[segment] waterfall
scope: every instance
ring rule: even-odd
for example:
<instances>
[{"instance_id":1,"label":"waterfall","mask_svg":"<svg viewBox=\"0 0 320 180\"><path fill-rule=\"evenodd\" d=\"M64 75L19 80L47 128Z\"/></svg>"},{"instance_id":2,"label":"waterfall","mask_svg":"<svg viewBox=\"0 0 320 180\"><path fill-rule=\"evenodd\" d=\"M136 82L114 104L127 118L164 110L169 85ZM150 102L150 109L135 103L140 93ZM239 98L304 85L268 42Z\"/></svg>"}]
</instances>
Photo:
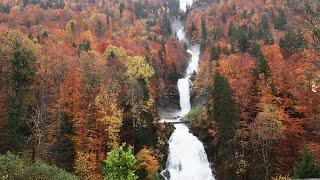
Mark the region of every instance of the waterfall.
<instances>
[{"instance_id":1,"label":"waterfall","mask_svg":"<svg viewBox=\"0 0 320 180\"><path fill-rule=\"evenodd\" d=\"M178 115L182 117L186 115L190 110L191 109L190 96L190 91L186 90L190 88L189 78L188 77L184 77L186 78L179 79L177 84L178 86L179 93L180 99L180 107L181 109Z\"/></svg>"},{"instance_id":2,"label":"waterfall","mask_svg":"<svg viewBox=\"0 0 320 180\"><path fill-rule=\"evenodd\" d=\"M177 84L179 92L180 100L180 106L181 110L180 111L178 114L178 116L182 117L186 115L191 110L190 95L190 87L191 81L190 79L193 73L196 72L197 74L198 70L198 64L200 53L200 46L198 45L193 45L186 51L191 55L191 59L188 65L186 72L186 74L184 78L179 79ZM179 31L176 32L179 33Z\"/></svg>"},{"instance_id":3,"label":"waterfall","mask_svg":"<svg viewBox=\"0 0 320 180\"><path fill-rule=\"evenodd\" d=\"M167 180L213 180L214 178L208 162L207 156L205 152L203 144L192 134L189 131L188 127L183 124L175 124L175 130L171 136L169 142L169 154L166 165L166 170L163 171L162 174Z\"/></svg>"},{"instance_id":4,"label":"waterfall","mask_svg":"<svg viewBox=\"0 0 320 180\"><path fill-rule=\"evenodd\" d=\"M184 124L175 124L175 129L169 140L169 153L168 158L166 164L166 169L160 173L167 180L215 180L214 179L207 157L203 144L191 133L189 131L188 127ZM199 71L198 67L198 63L200 54L200 46L198 45L189 46L187 51L191 56L190 61L186 70L186 75L182 78L178 80L177 84L179 92L180 98L180 106L181 110L173 116L177 116L177 122L182 117L188 114L191 109L190 96L190 89L191 81L190 79L193 73ZM175 33L179 40L188 43L188 41L186 38L184 28L180 22L173 22L172 26ZM180 7L185 13L187 6L192 6L193 0L180 0ZM166 121L164 118L162 121Z\"/></svg>"},{"instance_id":5,"label":"waterfall","mask_svg":"<svg viewBox=\"0 0 320 180\"><path fill-rule=\"evenodd\" d=\"M192 5L194 0L180 0L180 9L184 11L184 13L187 9L187 7Z\"/></svg>"}]
</instances>

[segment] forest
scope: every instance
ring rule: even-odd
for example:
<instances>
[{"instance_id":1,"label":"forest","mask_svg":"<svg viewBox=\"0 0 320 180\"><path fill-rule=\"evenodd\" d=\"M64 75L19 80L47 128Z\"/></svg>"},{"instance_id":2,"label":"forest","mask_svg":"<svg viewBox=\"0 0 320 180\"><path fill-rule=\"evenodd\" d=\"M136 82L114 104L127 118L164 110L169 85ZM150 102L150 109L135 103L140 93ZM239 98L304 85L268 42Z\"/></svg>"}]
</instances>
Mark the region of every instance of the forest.
<instances>
[{"instance_id":1,"label":"forest","mask_svg":"<svg viewBox=\"0 0 320 180\"><path fill-rule=\"evenodd\" d=\"M163 112L179 110L180 95L177 82L184 77L191 57L188 50L189 44L200 44L199 71L192 74L190 83L191 111L183 118L191 132L202 142L215 179L271 179L278 180L312 178L320 178L320 0L193 0L184 12L180 7L181 0L0 0L0 179L56 179L155 180L166 179L161 172L167 168L170 137L175 130L174 124L161 122ZM175 24L178 20L182 23L188 42L178 40Z\"/></svg>"}]
</instances>

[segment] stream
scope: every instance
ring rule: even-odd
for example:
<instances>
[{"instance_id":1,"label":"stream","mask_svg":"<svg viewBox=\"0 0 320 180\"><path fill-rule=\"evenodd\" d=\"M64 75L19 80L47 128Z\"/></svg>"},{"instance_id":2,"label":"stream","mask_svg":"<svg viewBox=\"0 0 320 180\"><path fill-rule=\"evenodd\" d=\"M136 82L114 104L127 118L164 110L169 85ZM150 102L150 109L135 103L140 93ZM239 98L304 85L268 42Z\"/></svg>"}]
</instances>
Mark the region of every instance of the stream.
<instances>
[{"instance_id":1,"label":"stream","mask_svg":"<svg viewBox=\"0 0 320 180\"><path fill-rule=\"evenodd\" d=\"M167 180L213 180L215 179L212 173L204 147L201 141L189 131L189 128L184 123L174 124L175 129L168 142L169 144L169 153L166 164L166 169L161 172L161 175ZM186 72L185 76L177 81L177 86L179 91L180 101L180 111L172 114L168 119L162 118L161 121L166 122L177 122L181 121L181 118L188 114L191 109L190 94L190 90L192 83L190 79L193 73L199 71L198 64L200 53L200 46L196 44L194 45L188 45L188 49L187 51L191 56ZM173 27L175 34L179 40L189 44L189 42L186 38L184 28L181 22L173 22ZM188 6L192 6L193 0L180 0L180 9L185 12Z\"/></svg>"}]
</instances>

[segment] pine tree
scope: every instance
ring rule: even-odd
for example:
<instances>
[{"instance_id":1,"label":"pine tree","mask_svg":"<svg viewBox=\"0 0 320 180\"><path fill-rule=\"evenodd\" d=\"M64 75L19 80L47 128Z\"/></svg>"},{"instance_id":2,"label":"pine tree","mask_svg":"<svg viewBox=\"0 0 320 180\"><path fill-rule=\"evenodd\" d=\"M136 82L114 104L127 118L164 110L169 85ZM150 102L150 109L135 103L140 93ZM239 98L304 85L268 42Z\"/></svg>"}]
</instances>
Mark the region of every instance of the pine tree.
<instances>
[{"instance_id":1,"label":"pine tree","mask_svg":"<svg viewBox=\"0 0 320 180\"><path fill-rule=\"evenodd\" d=\"M161 30L163 35L168 36L172 33L171 30L171 23L170 19L169 14L165 14L162 20L161 25Z\"/></svg>"},{"instance_id":2,"label":"pine tree","mask_svg":"<svg viewBox=\"0 0 320 180\"><path fill-rule=\"evenodd\" d=\"M9 14L10 12L10 8L9 4L6 5L0 8L0 12L2 13Z\"/></svg>"},{"instance_id":3,"label":"pine tree","mask_svg":"<svg viewBox=\"0 0 320 180\"><path fill-rule=\"evenodd\" d=\"M301 161L296 163L294 166L294 178L316 178L320 176L320 166L315 163L312 155L305 147L302 152L302 154L303 156Z\"/></svg>"},{"instance_id":4,"label":"pine tree","mask_svg":"<svg viewBox=\"0 0 320 180\"><path fill-rule=\"evenodd\" d=\"M285 28L286 23L287 25L287 21L285 13L283 10L280 10L279 13L279 15L277 16L273 14L272 15L273 22L275 27L275 29L280 30L284 30Z\"/></svg>"},{"instance_id":5,"label":"pine tree","mask_svg":"<svg viewBox=\"0 0 320 180\"><path fill-rule=\"evenodd\" d=\"M201 45L200 49L203 50L204 50L206 46L207 36L207 30L206 26L205 19L203 16L201 19Z\"/></svg>"},{"instance_id":6,"label":"pine tree","mask_svg":"<svg viewBox=\"0 0 320 180\"><path fill-rule=\"evenodd\" d=\"M73 166L76 156L76 147L74 142L71 137L74 133L74 126L72 122L72 117L69 116L63 112L62 119L59 135L57 138L56 142L54 143L51 151L54 155L54 160L56 165L60 168L64 169L68 171L72 171L73 170Z\"/></svg>"},{"instance_id":7,"label":"pine tree","mask_svg":"<svg viewBox=\"0 0 320 180\"><path fill-rule=\"evenodd\" d=\"M232 97L232 91L226 77L218 72L215 76L214 81L214 86L212 91L212 95L213 103L209 108L209 115L210 119L214 119L218 124L217 129L217 155L218 159L222 162L232 155L232 140L235 134L237 117L236 114L236 106L234 101Z\"/></svg>"},{"instance_id":8,"label":"pine tree","mask_svg":"<svg viewBox=\"0 0 320 180\"><path fill-rule=\"evenodd\" d=\"M286 56L293 54L294 52L298 52L303 50L307 48L307 42L302 33L297 33L290 31L288 31L283 38L281 38L279 45L284 51Z\"/></svg>"},{"instance_id":9,"label":"pine tree","mask_svg":"<svg viewBox=\"0 0 320 180\"><path fill-rule=\"evenodd\" d=\"M248 50L249 45L247 35L246 36L245 32L241 31L239 31L237 35L237 40L238 46L241 52L246 52L247 48Z\"/></svg>"},{"instance_id":10,"label":"pine tree","mask_svg":"<svg viewBox=\"0 0 320 180\"><path fill-rule=\"evenodd\" d=\"M144 6L146 5L141 2L139 0L135 5L135 14L137 18L138 19L142 19L147 17L147 13L145 11L146 7Z\"/></svg>"},{"instance_id":11,"label":"pine tree","mask_svg":"<svg viewBox=\"0 0 320 180\"><path fill-rule=\"evenodd\" d=\"M253 43L250 48L250 54L253 55L256 59L257 57L258 65L258 73L260 74L264 74L267 78L270 74L270 69L262 52L259 44L255 43Z\"/></svg>"},{"instance_id":12,"label":"pine tree","mask_svg":"<svg viewBox=\"0 0 320 180\"><path fill-rule=\"evenodd\" d=\"M218 60L221 54L222 54L222 50L220 46L213 46L211 49L210 53L210 57L212 61L214 61Z\"/></svg>"},{"instance_id":13,"label":"pine tree","mask_svg":"<svg viewBox=\"0 0 320 180\"><path fill-rule=\"evenodd\" d=\"M266 16L263 16L259 24L259 29L257 33L257 38L259 39L263 39L266 45L267 44L272 44L274 43L273 38L272 32L269 25L268 20Z\"/></svg>"},{"instance_id":14,"label":"pine tree","mask_svg":"<svg viewBox=\"0 0 320 180\"><path fill-rule=\"evenodd\" d=\"M215 40L220 40L224 37L223 30L222 31L221 27L218 27L214 29L214 36Z\"/></svg>"},{"instance_id":15,"label":"pine tree","mask_svg":"<svg viewBox=\"0 0 320 180\"><path fill-rule=\"evenodd\" d=\"M24 130L26 126L27 115L26 114L30 104L29 98L30 94L31 86L33 82L36 69L35 63L36 61L36 57L33 51L27 47L27 45L22 44L23 39L16 39L13 43L13 55L11 63L12 63L12 71L11 80L12 90L10 94L8 109L7 149L8 150L15 152L22 146L23 140L26 135Z\"/></svg>"}]
</instances>

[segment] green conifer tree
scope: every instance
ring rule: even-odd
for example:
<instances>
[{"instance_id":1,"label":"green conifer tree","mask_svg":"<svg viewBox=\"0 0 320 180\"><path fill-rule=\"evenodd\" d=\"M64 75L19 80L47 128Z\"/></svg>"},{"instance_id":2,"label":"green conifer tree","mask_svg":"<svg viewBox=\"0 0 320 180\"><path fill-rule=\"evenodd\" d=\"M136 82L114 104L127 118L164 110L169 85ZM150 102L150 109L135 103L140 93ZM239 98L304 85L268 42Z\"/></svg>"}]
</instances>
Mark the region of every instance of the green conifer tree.
<instances>
[{"instance_id":1,"label":"green conifer tree","mask_svg":"<svg viewBox=\"0 0 320 180\"><path fill-rule=\"evenodd\" d=\"M264 74L267 78L270 74L270 69L262 52L259 44L255 43L253 43L250 48L250 54L253 55L256 59L257 57L258 65L258 73L260 74Z\"/></svg>"},{"instance_id":2,"label":"green conifer tree","mask_svg":"<svg viewBox=\"0 0 320 180\"><path fill-rule=\"evenodd\" d=\"M30 96L30 92L36 70L36 57L33 51L27 47L22 43L22 39L17 38L13 43L13 56L11 61L12 65L11 85L12 89L10 95L8 109L8 116L7 139L7 150L15 152L22 146L24 138L27 134L25 134L26 121L27 116L26 114L30 104L30 102L27 97Z\"/></svg>"},{"instance_id":3,"label":"green conifer tree","mask_svg":"<svg viewBox=\"0 0 320 180\"><path fill-rule=\"evenodd\" d=\"M203 16L201 19L201 42L200 47L201 45L200 49L203 50L204 50L206 46L207 37L208 33L207 35L207 30L206 26L205 19Z\"/></svg>"},{"instance_id":4,"label":"green conifer tree","mask_svg":"<svg viewBox=\"0 0 320 180\"><path fill-rule=\"evenodd\" d=\"M303 156L301 161L296 163L294 166L294 178L300 178L298 179L307 178L315 178L320 177L320 166L316 164L312 155L305 147L302 152L302 156Z\"/></svg>"},{"instance_id":5,"label":"green conifer tree","mask_svg":"<svg viewBox=\"0 0 320 180\"><path fill-rule=\"evenodd\" d=\"M209 108L209 115L210 119L214 119L218 124L217 129L217 157L219 157L219 161L223 162L232 155L232 144L233 146L232 140L235 134L237 117L236 112L236 107L235 102L232 98L233 94L227 79L225 76L218 72L215 76L214 81L214 86L212 91L212 95L213 103Z\"/></svg>"},{"instance_id":6,"label":"green conifer tree","mask_svg":"<svg viewBox=\"0 0 320 180\"><path fill-rule=\"evenodd\" d=\"M267 44L273 44L274 42L272 32L268 22L268 20L266 16L263 16L259 24L259 28L256 36L257 39L263 39L266 45Z\"/></svg>"},{"instance_id":7,"label":"green conifer tree","mask_svg":"<svg viewBox=\"0 0 320 180\"><path fill-rule=\"evenodd\" d=\"M214 46L211 48L210 55L211 60L215 61L218 60L222 52L222 50L220 46Z\"/></svg>"},{"instance_id":8,"label":"green conifer tree","mask_svg":"<svg viewBox=\"0 0 320 180\"><path fill-rule=\"evenodd\" d=\"M231 22L229 23L228 32L228 37L230 40L234 40L235 39L236 31L237 31L235 26L233 22Z\"/></svg>"}]
</instances>

